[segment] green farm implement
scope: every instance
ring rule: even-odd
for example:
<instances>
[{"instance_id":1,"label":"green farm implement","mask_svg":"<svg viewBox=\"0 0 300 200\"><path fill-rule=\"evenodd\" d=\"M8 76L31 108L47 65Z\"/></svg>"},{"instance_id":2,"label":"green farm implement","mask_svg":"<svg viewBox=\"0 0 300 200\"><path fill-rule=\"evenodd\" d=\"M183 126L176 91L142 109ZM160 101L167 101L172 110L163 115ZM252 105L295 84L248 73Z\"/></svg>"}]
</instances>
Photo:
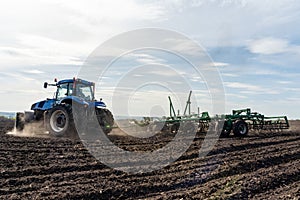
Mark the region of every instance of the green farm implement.
<instances>
[{"instance_id":1,"label":"green farm implement","mask_svg":"<svg viewBox=\"0 0 300 200\"><path fill-rule=\"evenodd\" d=\"M221 131L221 136L225 137L229 136L231 132L233 132L235 136L245 136L247 135L249 130L271 130L269 131L275 130L279 130L288 129L289 127L289 123L287 117L288 116L280 116L268 117L262 114L255 112L251 112L251 108L246 108L248 109L234 110L233 109L232 114L226 115L225 116L225 120L222 132Z\"/></svg>"},{"instance_id":2,"label":"green farm implement","mask_svg":"<svg viewBox=\"0 0 300 200\"><path fill-rule=\"evenodd\" d=\"M250 130L270 130L270 131L287 129L289 128L289 124L287 116L282 116L268 117L262 114L255 112L251 112L250 108L238 110L233 110L231 115L229 114L211 117L208 112L200 112L199 107L197 114L191 114L191 103L190 99L191 97L192 91L190 91L186 105L183 115L176 114L171 98L169 96L169 106L170 116L161 118L157 121L153 122L156 128L156 131L175 133L180 129L186 131L195 130L195 132L205 132L212 126L220 126L221 123L221 128L217 129L217 127L212 127L216 130L220 130L220 137L228 137L232 132L234 136L242 137L246 136Z\"/></svg>"},{"instance_id":3,"label":"green farm implement","mask_svg":"<svg viewBox=\"0 0 300 200\"><path fill-rule=\"evenodd\" d=\"M192 91L190 91L186 105L183 115L179 115L179 109L177 115L176 113L170 96L168 97L169 101L169 108L170 116L166 117L163 117L158 120L153 122L154 132L160 131L164 132L177 133L181 126L181 129L187 131L205 132L208 130L211 119L208 112L204 112L200 113L200 109L198 107L198 113L196 114L192 114L191 111L191 103L190 99L191 97Z\"/></svg>"}]
</instances>

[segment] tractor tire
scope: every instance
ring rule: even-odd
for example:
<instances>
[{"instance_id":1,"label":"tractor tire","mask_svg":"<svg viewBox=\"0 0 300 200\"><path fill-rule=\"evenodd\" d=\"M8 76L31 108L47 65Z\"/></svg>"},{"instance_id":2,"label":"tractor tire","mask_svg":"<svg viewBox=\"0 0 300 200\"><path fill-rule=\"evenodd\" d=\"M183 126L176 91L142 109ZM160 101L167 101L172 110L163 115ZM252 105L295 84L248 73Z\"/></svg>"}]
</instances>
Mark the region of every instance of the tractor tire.
<instances>
[{"instance_id":1,"label":"tractor tire","mask_svg":"<svg viewBox=\"0 0 300 200\"><path fill-rule=\"evenodd\" d=\"M239 137L243 137L247 136L249 129L248 130L248 125L245 121L241 120L239 120L235 122L233 126L233 132L235 136Z\"/></svg>"},{"instance_id":2,"label":"tractor tire","mask_svg":"<svg viewBox=\"0 0 300 200\"><path fill-rule=\"evenodd\" d=\"M26 124L30 123L34 120L34 116L33 112L24 112L26 113L21 112L17 112L16 115L16 119L15 126L17 131L23 131L23 128L24 130Z\"/></svg>"},{"instance_id":3,"label":"tractor tire","mask_svg":"<svg viewBox=\"0 0 300 200\"><path fill-rule=\"evenodd\" d=\"M232 124L230 122L226 121L225 120L223 127L222 132L221 130L221 135L219 135L223 138L229 137L230 134L232 129Z\"/></svg>"},{"instance_id":4,"label":"tractor tire","mask_svg":"<svg viewBox=\"0 0 300 200\"><path fill-rule=\"evenodd\" d=\"M25 123L25 113L19 112L17 112L16 115L15 128L16 126L17 131L22 131L24 129Z\"/></svg>"},{"instance_id":5,"label":"tractor tire","mask_svg":"<svg viewBox=\"0 0 300 200\"><path fill-rule=\"evenodd\" d=\"M46 120L46 127L48 130L50 135L57 137L64 137L72 135L75 131L75 129L72 111L72 107L70 106L59 105L52 108L47 115Z\"/></svg>"},{"instance_id":6,"label":"tractor tire","mask_svg":"<svg viewBox=\"0 0 300 200\"><path fill-rule=\"evenodd\" d=\"M110 133L114 124L114 119L112 113L107 109L96 109L96 113L99 124L103 132L106 134Z\"/></svg>"}]
</instances>

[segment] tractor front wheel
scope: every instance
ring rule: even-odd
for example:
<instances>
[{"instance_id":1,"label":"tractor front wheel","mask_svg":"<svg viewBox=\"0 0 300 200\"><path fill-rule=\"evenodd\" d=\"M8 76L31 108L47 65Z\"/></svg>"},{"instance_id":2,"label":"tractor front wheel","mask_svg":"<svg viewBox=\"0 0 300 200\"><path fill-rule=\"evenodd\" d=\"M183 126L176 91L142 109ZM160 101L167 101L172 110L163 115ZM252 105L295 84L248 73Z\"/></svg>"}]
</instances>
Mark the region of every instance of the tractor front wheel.
<instances>
[{"instance_id":1,"label":"tractor front wheel","mask_svg":"<svg viewBox=\"0 0 300 200\"><path fill-rule=\"evenodd\" d=\"M71 107L63 106L60 105L53 108L50 111L47 118L47 128L50 134L57 137L61 137L66 136L74 131L74 123L72 114Z\"/></svg>"}]
</instances>

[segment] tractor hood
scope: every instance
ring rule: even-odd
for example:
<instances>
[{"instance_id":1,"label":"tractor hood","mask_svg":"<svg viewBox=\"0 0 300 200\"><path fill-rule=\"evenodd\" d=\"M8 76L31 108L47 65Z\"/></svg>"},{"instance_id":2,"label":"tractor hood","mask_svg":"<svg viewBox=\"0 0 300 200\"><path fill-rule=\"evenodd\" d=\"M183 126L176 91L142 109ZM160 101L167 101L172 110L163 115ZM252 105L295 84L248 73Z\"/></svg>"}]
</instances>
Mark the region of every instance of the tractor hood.
<instances>
[{"instance_id":1,"label":"tractor hood","mask_svg":"<svg viewBox=\"0 0 300 200\"><path fill-rule=\"evenodd\" d=\"M39 102L34 103L31 107L31 110L47 110L52 108L56 101L55 99L46 99L48 100L44 100Z\"/></svg>"},{"instance_id":2,"label":"tractor hood","mask_svg":"<svg viewBox=\"0 0 300 200\"><path fill-rule=\"evenodd\" d=\"M55 104L70 103L71 105L72 101L73 101L79 104L85 105L89 105L89 107L106 108L106 104L104 102L100 101L95 101L89 102L85 101L81 98L75 97L68 97L70 98L65 98L59 101L60 100L53 99L49 99L37 102L33 104L32 103L31 110L40 110L45 111L51 109Z\"/></svg>"}]
</instances>

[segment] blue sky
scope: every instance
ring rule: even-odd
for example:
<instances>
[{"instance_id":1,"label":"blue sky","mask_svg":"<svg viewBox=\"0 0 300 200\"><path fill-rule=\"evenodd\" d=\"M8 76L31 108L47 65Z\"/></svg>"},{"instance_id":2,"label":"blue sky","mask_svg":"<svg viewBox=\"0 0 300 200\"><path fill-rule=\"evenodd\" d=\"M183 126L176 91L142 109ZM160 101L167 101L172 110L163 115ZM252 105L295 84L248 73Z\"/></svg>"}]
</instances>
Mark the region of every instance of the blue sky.
<instances>
[{"instance_id":1,"label":"blue sky","mask_svg":"<svg viewBox=\"0 0 300 200\"><path fill-rule=\"evenodd\" d=\"M299 34L300 8L300 3L294 0L261 1L229 0L186 1L182 0L148 1L98 1L94 0L88 1L55 0L49 1L44 0L38 1L5 0L0 3L0 21L2 25L0 32L0 75L1 111L11 111L28 110L33 102L52 96L55 90L44 90L42 86L44 81L50 82L56 77L60 79L76 76L85 60L100 44L114 36L124 32L136 29L150 27L162 28L177 31L194 40L205 49L218 69L222 78L226 97L226 112L230 112L232 109L250 107L254 110L270 115L287 115L291 118L299 118L300 96L300 38ZM149 114L149 109L161 104L161 109L167 112L168 101L166 92L148 88L134 95L130 103L135 105L130 107L132 114ZM153 63L166 64L176 68L181 62L163 53L159 54L149 51L132 53L135 62L134 66ZM197 102L203 110L211 110L209 103L209 94L205 89L201 78L193 78L187 76L196 96ZM103 98L108 105L112 106L113 85L119 81L117 72L106 75L107 83L104 78L97 96ZM126 71L132 63L124 64L127 58L123 58L122 66L127 66ZM120 78L126 72L118 69ZM178 108L183 109L180 103L175 103ZM181 97L186 98L188 91Z\"/></svg>"}]
</instances>

